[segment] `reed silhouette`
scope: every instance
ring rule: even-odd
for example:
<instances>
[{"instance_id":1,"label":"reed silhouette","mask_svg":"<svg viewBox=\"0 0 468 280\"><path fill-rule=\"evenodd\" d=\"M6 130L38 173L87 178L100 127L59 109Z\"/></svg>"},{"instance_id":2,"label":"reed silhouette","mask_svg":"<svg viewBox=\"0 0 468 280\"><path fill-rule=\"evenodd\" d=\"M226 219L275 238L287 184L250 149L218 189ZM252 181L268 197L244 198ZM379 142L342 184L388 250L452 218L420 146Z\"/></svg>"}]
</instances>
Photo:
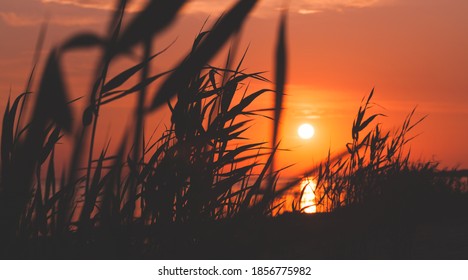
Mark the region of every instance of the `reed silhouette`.
<instances>
[{"instance_id":1,"label":"reed silhouette","mask_svg":"<svg viewBox=\"0 0 468 280\"><path fill-rule=\"evenodd\" d=\"M447 214L454 219L466 219L466 185L458 171L440 171L435 163L411 163L409 150L405 149L411 131L422 119L412 122L414 110L395 134L383 132L379 124L368 130L380 113L367 117L373 90L360 108L352 128L352 140L343 152L330 157L304 174L317 178L317 206L326 214L304 215L300 205L292 203L293 213L278 215L284 204L280 196L300 183L294 180L284 186L276 186L280 171L275 165L275 154L279 148L280 123L287 73L286 14L281 15L276 54L275 89L249 90L249 82L255 80L268 84L262 73L248 73L241 68L245 55L236 63L231 56L237 49L230 49L225 68L208 64L233 36L239 34L243 23L256 4L257 0L240 0L209 29L198 34L190 51L176 68L151 76L152 61L165 52L152 54L152 40L173 22L187 1L177 0L152 1L124 27L123 22L127 0L119 0L116 5L105 37L90 33L78 34L51 50L41 77L35 99L30 99L32 83L37 71L33 68L24 92L7 104L4 114L1 136L0 221L0 250L3 258L55 259L60 258L83 259L205 258L401 258L442 256L443 250L430 254L410 246L419 224ZM70 100L61 63L67 53L86 48L98 48L103 53L95 69L95 80L78 123L73 121L72 104L77 100ZM107 147L95 157L101 107L132 95L138 100L134 108L134 125L125 133L116 152ZM144 128L149 114L162 107L169 107L171 114L170 124L161 136L146 140ZM272 118L271 143L257 143L243 137L251 122L258 117ZM109 78L110 65L118 57L132 55L138 45L143 51L141 62ZM61 168L56 166L56 146L65 136L71 148L67 164ZM248 107L264 94L271 94L275 107L253 110ZM40 53L45 32L43 27L36 53ZM159 82L156 92L149 92L150 86ZM455 257L467 257L467 250L462 251ZM137 83L129 87L132 78L137 78ZM272 112L274 117L264 116L265 112ZM468 223L464 223L461 231L468 229Z\"/></svg>"}]
</instances>

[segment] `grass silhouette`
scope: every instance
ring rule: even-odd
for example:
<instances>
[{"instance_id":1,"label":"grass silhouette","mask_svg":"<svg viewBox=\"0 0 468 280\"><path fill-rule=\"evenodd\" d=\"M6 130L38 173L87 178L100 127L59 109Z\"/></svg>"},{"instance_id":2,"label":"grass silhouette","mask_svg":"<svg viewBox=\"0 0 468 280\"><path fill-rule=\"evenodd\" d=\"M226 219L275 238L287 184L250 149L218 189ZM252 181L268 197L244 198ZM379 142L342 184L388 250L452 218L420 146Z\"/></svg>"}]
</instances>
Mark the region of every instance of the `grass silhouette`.
<instances>
[{"instance_id":1,"label":"grass silhouette","mask_svg":"<svg viewBox=\"0 0 468 280\"><path fill-rule=\"evenodd\" d=\"M164 52L152 54L152 39L173 22L186 1L179 0L153 1L125 26L122 25L127 0L120 0L110 21L107 38L90 33L77 34L51 51L41 76L36 100L31 101L31 84L36 71L32 70L26 91L8 103L4 112L1 139L0 218L0 249L3 258L121 258L406 258L415 256L409 244L418 221L428 220L428 214L454 213L453 217L465 218L466 205L465 184L459 171L439 171L434 163L412 163L406 146L411 129L423 119L412 122L413 111L394 135L383 132L379 124L368 130L379 114L367 116L373 91L360 108L352 128L352 139L345 152L332 156L305 174L317 178L317 206L327 214L303 215L299 205L293 203L293 213L276 216L282 206L281 195L300 183L295 180L279 188L275 185L280 174L275 164L287 71L286 14L281 17L276 53L275 90L265 89L250 91L248 84L253 80L270 82L259 73L247 73L241 69L245 54L236 66L230 54L225 67L214 67L208 63L239 30L257 1L240 0L208 30L199 33L190 51L177 67L153 76L150 70L153 60ZM72 102L69 98L61 64L64 54L86 48L99 48L103 54L96 67L94 84L89 94L79 123L73 122ZM137 95L132 129L127 130L116 152L106 147L95 157L97 130L101 107L131 95ZM273 111L271 143L257 143L243 137L254 117L262 117L264 111ZM171 112L170 124L160 137L145 139L144 127L150 113L167 105ZM144 47L141 62L109 78L110 64L119 57L131 54L138 45ZM66 135L72 149L67 164L60 169L56 165L56 147ZM274 108L251 110L249 106L262 95L268 93L274 97ZM153 83L160 83L155 93L148 92ZM136 77L138 83L128 88L129 81ZM434 203L442 206L443 211L435 211ZM40 35L38 54L44 37ZM348 231L348 236L339 235L340 231ZM300 233L302 238L290 239Z\"/></svg>"}]
</instances>

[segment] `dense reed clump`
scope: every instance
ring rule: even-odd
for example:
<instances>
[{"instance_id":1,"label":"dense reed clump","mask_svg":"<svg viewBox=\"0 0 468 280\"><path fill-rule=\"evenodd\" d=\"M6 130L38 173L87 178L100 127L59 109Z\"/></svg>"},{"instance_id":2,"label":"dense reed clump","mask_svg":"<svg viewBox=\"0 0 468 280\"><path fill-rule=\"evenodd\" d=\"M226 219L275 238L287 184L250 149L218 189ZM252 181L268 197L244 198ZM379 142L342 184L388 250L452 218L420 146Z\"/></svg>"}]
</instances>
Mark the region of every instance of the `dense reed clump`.
<instances>
[{"instance_id":1,"label":"dense reed clump","mask_svg":"<svg viewBox=\"0 0 468 280\"><path fill-rule=\"evenodd\" d=\"M386 116L372 112L373 89L369 96L363 100L351 128L351 141L347 144L345 150L334 155L330 152L324 161L304 173L304 177L291 181L281 190L288 191L291 186L301 186L302 192L296 191L297 197L291 206L293 214L286 213L276 219L278 232L272 239L279 241L287 232L295 232L295 241L284 242L288 245L280 245L278 250L297 257L316 259L455 259L467 257L465 235L468 229L466 214L468 210L468 185L466 180L467 172L463 170L440 170L437 162L415 162L410 159L411 151L409 143L413 138L414 129L425 117L414 120L415 110L411 111L402 124L393 131L385 131L378 119ZM299 212L318 212L314 215L304 215ZM281 227L289 230L280 231Z\"/></svg>"},{"instance_id":2,"label":"dense reed clump","mask_svg":"<svg viewBox=\"0 0 468 280\"><path fill-rule=\"evenodd\" d=\"M415 109L406 117L402 125L392 132L383 130L381 123L374 124L377 118L386 116L380 113L368 114L372 107L371 100L375 91L373 89L359 109L351 130L352 141L346 145L346 150L336 156L329 154L327 158L306 175L315 180L315 202L318 212L331 212L342 208L356 206L370 206L379 208L383 211L407 211L416 209L420 210L430 208L434 205L443 203L445 196L450 193L461 193L466 191L463 179L452 172L438 170L438 164L434 162L414 162L410 160L411 150L408 144L414 137L410 134L418 124L423 121L426 117L414 120ZM295 204L294 209L300 209Z\"/></svg>"},{"instance_id":3,"label":"dense reed clump","mask_svg":"<svg viewBox=\"0 0 468 280\"><path fill-rule=\"evenodd\" d=\"M200 224L242 216L246 219L270 215L275 208L273 187L265 188L267 176L270 184L274 184L275 170L269 172L276 147L266 149L266 143L253 143L243 136L253 118L265 110L250 110L248 106L263 94L274 91L267 89L251 91L248 84L253 80L268 82L260 73L247 73L241 69L243 59L231 70L232 56L228 55L226 67L214 67L208 63L233 35L239 33L242 24L257 1L253 0L240 0L215 23L211 29L200 33L184 60L174 69L151 76L150 68L154 60L164 52L152 54L152 40L161 31L171 24L186 1L152 1L125 27L122 23L128 1L119 0L111 20L106 38L92 33L78 34L52 50L40 79L40 85L35 101L30 100L31 85L6 108L3 120L1 149L0 208L1 235L0 239L3 256L57 256L61 254L76 257L94 254L129 256L162 256L173 249L164 247L178 234L185 235L176 242L196 243ZM74 115L61 68L62 59L67 53L84 48L99 48L102 55L95 72L95 82L89 94L79 123L74 122ZM137 103L134 109L134 126L128 130L117 151L112 151L108 145L96 156L97 127L102 106L136 94ZM145 139L144 127L150 113L168 105L171 112L170 124L162 135L155 140ZM136 46L143 46L141 62L112 77L108 77L109 69L116 58L133 53ZM56 166L56 146L65 139L71 148L67 166ZM174 230L175 225L195 225L186 233ZM284 88L284 70L278 69L279 88ZM155 95L150 95L149 87L159 82ZM127 84L139 75L139 81L131 87ZM284 45L284 30L279 41ZM278 67L285 68L284 58ZM275 120L276 132L280 123ZM153 99L148 105L146 99Z\"/></svg>"}]
</instances>

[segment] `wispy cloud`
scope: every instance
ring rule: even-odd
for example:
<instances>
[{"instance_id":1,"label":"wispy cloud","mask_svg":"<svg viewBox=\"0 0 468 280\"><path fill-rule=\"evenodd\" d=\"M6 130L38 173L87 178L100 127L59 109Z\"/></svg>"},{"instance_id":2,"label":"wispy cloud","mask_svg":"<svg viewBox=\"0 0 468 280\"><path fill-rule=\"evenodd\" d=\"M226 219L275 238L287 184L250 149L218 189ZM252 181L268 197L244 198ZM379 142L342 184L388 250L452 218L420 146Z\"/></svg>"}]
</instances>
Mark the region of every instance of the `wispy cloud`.
<instances>
[{"instance_id":1,"label":"wispy cloud","mask_svg":"<svg viewBox=\"0 0 468 280\"><path fill-rule=\"evenodd\" d=\"M367 7L382 3L383 2L388 2L384 0L297 0L299 1L295 1L296 5L308 6L318 8L327 9L331 9L343 7Z\"/></svg>"},{"instance_id":2,"label":"wispy cloud","mask_svg":"<svg viewBox=\"0 0 468 280\"><path fill-rule=\"evenodd\" d=\"M296 0L290 2L289 10L294 13L298 13L304 15L309 15L327 11L341 11L347 8L364 8L384 4L395 0ZM264 6L272 9L276 9L280 8L280 4L277 3L281 1L275 1L271 0L265 2Z\"/></svg>"},{"instance_id":3,"label":"wispy cloud","mask_svg":"<svg viewBox=\"0 0 468 280\"><path fill-rule=\"evenodd\" d=\"M19 16L19 15L13 12L0 12L0 19L5 23L10 26L20 27L27 26L33 26L41 23L44 20L27 17Z\"/></svg>"},{"instance_id":4,"label":"wispy cloud","mask_svg":"<svg viewBox=\"0 0 468 280\"><path fill-rule=\"evenodd\" d=\"M302 9L304 8L298 10L299 15L300 14L305 15L319 13L321 12L321 10L307 9Z\"/></svg>"},{"instance_id":5,"label":"wispy cloud","mask_svg":"<svg viewBox=\"0 0 468 280\"><path fill-rule=\"evenodd\" d=\"M109 0L41 0L42 3L47 4L52 4L67 5L74 6L82 8L90 9L105 10L110 10L114 9L115 5L115 1ZM134 12L142 10L144 8L145 4L149 2L148 0L134 0L129 2L127 9L128 12Z\"/></svg>"},{"instance_id":6,"label":"wispy cloud","mask_svg":"<svg viewBox=\"0 0 468 280\"><path fill-rule=\"evenodd\" d=\"M18 27L36 26L44 21L44 17L38 17L32 16L20 15L14 12L0 12L0 19L9 26ZM98 23L98 19L78 17L63 16L61 17L54 17L49 20L49 23L62 26L84 26Z\"/></svg>"},{"instance_id":7,"label":"wispy cloud","mask_svg":"<svg viewBox=\"0 0 468 280\"><path fill-rule=\"evenodd\" d=\"M340 10L351 7L360 8L369 7L394 0L295 0L290 3L289 7L291 12L297 13L305 15L312 14L327 10ZM216 14L226 10L229 7L236 1L233 0L192 0L187 4L187 8L183 12L190 13L195 13ZM44 3L48 4L53 3L53 4L70 5L84 8L104 10L109 10L114 8L114 1L108 0L40 0ZM265 0L261 2L260 7L257 11L256 14L264 15L265 13L269 13L282 7L281 1L271 0ZM143 9L148 0L134 0L129 3L128 11L133 12Z\"/></svg>"},{"instance_id":8,"label":"wispy cloud","mask_svg":"<svg viewBox=\"0 0 468 280\"><path fill-rule=\"evenodd\" d=\"M34 26L41 23L45 18L37 11L47 9L47 6L53 6L51 10L53 16L49 21L51 24L63 26L83 26L96 24L103 20L95 13L90 13L83 10L88 9L97 11L112 10L115 5L115 0L29 0L35 8L26 10L5 10L0 13L0 20L11 26L17 27ZM289 9L292 13L297 13L303 15L310 15L330 10L341 10L352 7L357 8L362 8L377 5L396 0L296 0L290 2ZM208 14L215 17L233 5L238 0L190 0L182 12L188 14ZM282 8L281 1L271 0L260 1L260 4L253 16L266 17L270 15L276 15L278 9ZM133 12L141 11L150 0L131 0L126 11ZM76 8L83 9L80 13L76 13Z\"/></svg>"},{"instance_id":9,"label":"wispy cloud","mask_svg":"<svg viewBox=\"0 0 468 280\"><path fill-rule=\"evenodd\" d=\"M85 8L96 9L111 9L112 7L112 1L98 0L42 0L41 2L45 4L50 4L50 3L54 4L69 5Z\"/></svg>"},{"instance_id":10,"label":"wispy cloud","mask_svg":"<svg viewBox=\"0 0 468 280\"><path fill-rule=\"evenodd\" d=\"M317 111L307 110L301 110L296 113L295 116L296 119L311 120L320 119L327 113L322 111L321 112Z\"/></svg>"}]
</instances>

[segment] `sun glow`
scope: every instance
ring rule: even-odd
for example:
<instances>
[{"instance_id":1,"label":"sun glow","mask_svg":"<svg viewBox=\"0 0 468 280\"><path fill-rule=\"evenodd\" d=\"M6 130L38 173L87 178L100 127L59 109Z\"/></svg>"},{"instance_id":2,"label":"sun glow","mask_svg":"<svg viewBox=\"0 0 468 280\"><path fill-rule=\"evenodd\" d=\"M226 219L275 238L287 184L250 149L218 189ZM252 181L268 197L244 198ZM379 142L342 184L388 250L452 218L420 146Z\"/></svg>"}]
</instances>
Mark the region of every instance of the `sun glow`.
<instances>
[{"instance_id":1,"label":"sun glow","mask_svg":"<svg viewBox=\"0 0 468 280\"><path fill-rule=\"evenodd\" d=\"M301 139L306 139L304 140L310 139L314 136L315 132L315 130L313 126L307 123L306 123L299 126L297 131L298 135Z\"/></svg>"},{"instance_id":2,"label":"sun glow","mask_svg":"<svg viewBox=\"0 0 468 280\"><path fill-rule=\"evenodd\" d=\"M301 195L300 206L302 210L303 208L303 212L308 213L316 213L317 209L316 206L315 197L315 193L316 183L310 178L304 178L301 183L301 189L302 197Z\"/></svg>"}]
</instances>

